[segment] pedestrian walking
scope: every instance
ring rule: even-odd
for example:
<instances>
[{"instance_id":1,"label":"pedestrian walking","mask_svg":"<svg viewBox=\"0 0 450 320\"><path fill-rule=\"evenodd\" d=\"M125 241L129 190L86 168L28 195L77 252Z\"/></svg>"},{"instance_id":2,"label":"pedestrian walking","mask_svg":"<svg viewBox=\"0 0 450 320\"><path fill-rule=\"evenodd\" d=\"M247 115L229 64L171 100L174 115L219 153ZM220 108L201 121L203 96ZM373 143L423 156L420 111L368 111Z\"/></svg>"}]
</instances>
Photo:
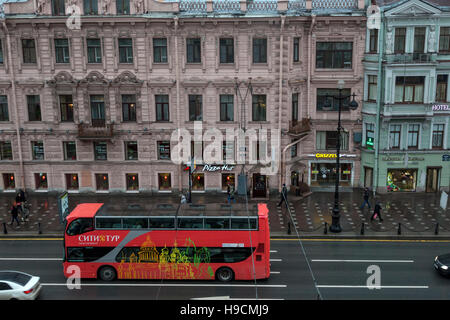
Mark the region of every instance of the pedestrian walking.
<instances>
[{"instance_id":1,"label":"pedestrian walking","mask_svg":"<svg viewBox=\"0 0 450 320\"><path fill-rule=\"evenodd\" d=\"M363 201L364 199L363 203L360 208L362 210L365 206L367 204L370 210L371 206L369 200L370 193L368 188L366 187L364 190Z\"/></svg>"},{"instance_id":2,"label":"pedestrian walking","mask_svg":"<svg viewBox=\"0 0 450 320\"><path fill-rule=\"evenodd\" d=\"M381 214L381 203L378 201L377 200L374 208L374 212L371 217L371 221L373 221L375 219L379 218L380 222L384 221L383 220Z\"/></svg>"},{"instance_id":3,"label":"pedestrian walking","mask_svg":"<svg viewBox=\"0 0 450 320\"><path fill-rule=\"evenodd\" d=\"M181 204L187 203L187 200L184 194L182 194L181 197Z\"/></svg>"},{"instance_id":4,"label":"pedestrian walking","mask_svg":"<svg viewBox=\"0 0 450 320\"><path fill-rule=\"evenodd\" d=\"M18 218L18 206L16 202L14 202L11 208L11 211L10 211L12 219L9 225L13 225L13 222L16 221L18 226L20 225L20 222Z\"/></svg>"},{"instance_id":5,"label":"pedestrian walking","mask_svg":"<svg viewBox=\"0 0 450 320\"><path fill-rule=\"evenodd\" d=\"M277 206L280 207L284 200L287 208L287 188L285 184L284 183L280 194L280 201Z\"/></svg>"},{"instance_id":6,"label":"pedestrian walking","mask_svg":"<svg viewBox=\"0 0 450 320\"><path fill-rule=\"evenodd\" d=\"M228 201L229 205L230 204L232 200L235 204L236 203L235 196L235 190L233 185L229 184L228 185L227 189Z\"/></svg>"}]
</instances>

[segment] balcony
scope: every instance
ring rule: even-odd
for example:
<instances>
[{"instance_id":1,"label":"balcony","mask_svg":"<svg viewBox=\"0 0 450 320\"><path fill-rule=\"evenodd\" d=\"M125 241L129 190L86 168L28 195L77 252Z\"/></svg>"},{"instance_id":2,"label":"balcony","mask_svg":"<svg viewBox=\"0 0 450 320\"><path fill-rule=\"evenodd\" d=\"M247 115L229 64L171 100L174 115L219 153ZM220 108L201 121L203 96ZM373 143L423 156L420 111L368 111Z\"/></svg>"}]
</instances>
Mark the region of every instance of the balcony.
<instances>
[{"instance_id":1,"label":"balcony","mask_svg":"<svg viewBox=\"0 0 450 320\"><path fill-rule=\"evenodd\" d=\"M390 64L423 64L436 63L436 54L434 53L404 53L400 54L394 54L386 55L385 58L387 63Z\"/></svg>"},{"instance_id":2,"label":"balcony","mask_svg":"<svg viewBox=\"0 0 450 320\"><path fill-rule=\"evenodd\" d=\"M100 120L92 120L92 124L88 124L82 123L78 124L78 138L81 140L100 140L111 139L114 134L113 128L113 124L106 124L106 120Z\"/></svg>"},{"instance_id":3,"label":"balcony","mask_svg":"<svg viewBox=\"0 0 450 320\"><path fill-rule=\"evenodd\" d=\"M384 105L382 112L382 116L385 118L420 118L420 119L428 117L432 117L433 115L432 105L427 103L420 104L394 104Z\"/></svg>"},{"instance_id":4,"label":"balcony","mask_svg":"<svg viewBox=\"0 0 450 320\"><path fill-rule=\"evenodd\" d=\"M308 133L311 129L310 120L306 118L304 118L300 121L297 120L289 121L289 127L288 134L295 135L299 135Z\"/></svg>"}]
</instances>

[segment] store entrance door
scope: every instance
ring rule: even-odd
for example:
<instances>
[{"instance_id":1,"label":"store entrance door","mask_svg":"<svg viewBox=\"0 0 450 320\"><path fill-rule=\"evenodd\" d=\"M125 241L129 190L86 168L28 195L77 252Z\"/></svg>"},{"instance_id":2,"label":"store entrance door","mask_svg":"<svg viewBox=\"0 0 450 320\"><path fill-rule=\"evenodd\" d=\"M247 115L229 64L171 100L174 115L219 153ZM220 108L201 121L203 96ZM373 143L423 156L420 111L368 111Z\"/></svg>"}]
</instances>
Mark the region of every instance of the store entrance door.
<instances>
[{"instance_id":1,"label":"store entrance door","mask_svg":"<svg viewBox=\"0 0 450 320\"><path fill-rule=\"evenodd\" d=\"M426 192L433 193L437 192L439 188L439 178L440 168L435 168L429 167L427 168L426 187Z\"/></svg>"},{"instance_id":2,"label":"store entrance door","mask_svg":"<svg viewBox=\"0 0 450 320\"><path fill-rule=\"evenodd\" d=\"M364 167L364 187L368 188L372 188L373 180L373 168L368 167Z\"/></svg>"},{"instance_id":3,"label":"store entrance door","mask_svg":"<svg viewBox=\"0 0 450 320\"><path fill-rule=\"evenodd\" d=\"M265 175L257 174L253 174L253 197L261 197L265 198L266 196L266 187L267 189L266 182L266 177Z\"/></svg>"}]
</instances>

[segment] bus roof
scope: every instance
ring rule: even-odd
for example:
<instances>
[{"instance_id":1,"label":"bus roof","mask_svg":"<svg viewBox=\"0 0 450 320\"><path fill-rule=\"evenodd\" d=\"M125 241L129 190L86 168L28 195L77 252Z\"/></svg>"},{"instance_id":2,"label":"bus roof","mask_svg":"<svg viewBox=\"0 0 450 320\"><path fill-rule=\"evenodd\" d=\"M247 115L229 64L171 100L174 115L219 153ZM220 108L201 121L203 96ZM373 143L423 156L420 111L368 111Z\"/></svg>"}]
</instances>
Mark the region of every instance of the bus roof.
<instances>
[{"instance_id":1,"label":"bus roof","mask_svg":"<svg viewBox=\"0 0 450 320\"><path fill-rule=\"evenodd\" d=\"M84 203L77 205L73 211L66 217L67 221L71 221L72 219L79 218L93 218L101 207L103 206L103 203Z\"/></svg>"}]
</instances>

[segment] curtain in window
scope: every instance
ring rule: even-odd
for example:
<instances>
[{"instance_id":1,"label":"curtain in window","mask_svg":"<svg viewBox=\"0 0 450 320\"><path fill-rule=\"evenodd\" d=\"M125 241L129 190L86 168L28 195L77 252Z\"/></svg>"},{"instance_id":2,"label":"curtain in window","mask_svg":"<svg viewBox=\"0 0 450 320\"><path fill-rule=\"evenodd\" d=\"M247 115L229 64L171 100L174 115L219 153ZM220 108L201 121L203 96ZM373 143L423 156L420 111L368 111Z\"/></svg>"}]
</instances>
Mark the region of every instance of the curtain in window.
<instances>
[{"instance_id":1,"label":"curtain in window","mask_svg":"<svg viewBox=\"0 0 450 320\"><path fill-rule=\"evenodd\" d=\"M316 149L318 150L322 150L326 149L326 131L317 131L316 134Z\"/></svg>"}]
</instances>

